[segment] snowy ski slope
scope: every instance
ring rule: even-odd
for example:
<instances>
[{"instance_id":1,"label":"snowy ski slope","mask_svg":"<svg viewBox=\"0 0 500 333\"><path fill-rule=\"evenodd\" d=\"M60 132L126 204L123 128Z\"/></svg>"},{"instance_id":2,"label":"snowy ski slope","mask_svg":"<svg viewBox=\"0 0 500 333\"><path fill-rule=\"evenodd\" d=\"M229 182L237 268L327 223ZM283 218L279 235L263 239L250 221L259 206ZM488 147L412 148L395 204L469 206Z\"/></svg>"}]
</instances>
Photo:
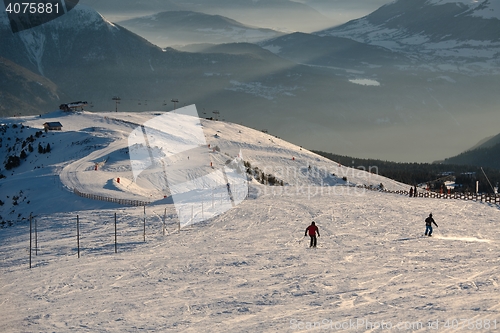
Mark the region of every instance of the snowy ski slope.
<instances>
[{"instance_id":1,"label":"snowy ski slope","mask_svg":"<svg viewBox=\"0 0 500 333\"><path fill-rule=\"evenodd\" d=\"M346 186L341 177L356 185L383 185L392 189L407 189L405 185L334 163L275 137L239 125L202 120L207 142L220 148L220 153L200 150L200 156L180 156L178 160L196 176L211 171L210 166L196 165L208 156L217 168L241 150L245 160L282 178L287 186L265 186L253 181L248 199L224 214L179 230L174 206L162 200L163 193L152 182L134 183L125 150L128 134L156 114L84 113L74 114L51 114L50 121L62 121L62 133L49 133L42 139L51 142L52 153L43 155L33 154L17 169L0 182L3 216L36 214L38 255L33 252L33 269L28 268L29 224L26 220L16 221L13 226L0 229L0 332L267 332L334 331L371 332L392 331L430 331L429 325L437 325L439 332L469 331L467 324L481 332L497 331L500 319L498 207L474 202L405 197ZM67 187L78 187L81 191L133 198L149 198L154 203L146 207L146 242L143 241L143 207L128 207L76 197ZM309 249L303 231L313 219L321 231L317 249ZM432 238L422 236L425 226L423 220L432 211L438 225ZM20 191L28 198L14 206L4 196ZM24 125L39 128L48 119L24 118ZM81 258L77 259L76 218L79 214ZM117 217L118 254L114 253L114 213ZM107 161L98 171L93 170L94 162ZM20 119L3 119L3 123L19 123ZM323 169L337 175L324 177ZM125 181L112 182L118 175Z\"/></svg>"}]
</instances>

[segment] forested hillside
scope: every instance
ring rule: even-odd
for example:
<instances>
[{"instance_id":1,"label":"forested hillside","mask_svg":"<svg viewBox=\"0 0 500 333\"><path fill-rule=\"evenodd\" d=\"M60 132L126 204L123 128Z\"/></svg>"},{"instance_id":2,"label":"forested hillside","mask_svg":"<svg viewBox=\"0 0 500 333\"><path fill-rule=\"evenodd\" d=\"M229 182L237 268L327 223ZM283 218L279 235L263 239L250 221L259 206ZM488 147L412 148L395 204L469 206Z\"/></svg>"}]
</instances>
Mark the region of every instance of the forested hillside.
<instances>
[{"instance_id":1,"label":"forested hillside","mask_svg":"<svg viewBox=\"0 0 500 333\"><path fill-rule=\"evenodd\" d=\"M458 155L444 160L444 163L449 164L470 165L481 166L485 166L499 170L500 168L500 143L490 147L482 147L464 152Z\"/></svg>"},{"instance_id":2,"label":"forested hillside","mask_svg":"<svg viewBox=\"0 0 500 333\"><path fill-rule=\"evenodd\" d=\"M475 187L475 182L479 180L479 191L484 192L492 192L492 189L482 171L480 166L437 163L401 163L371 159L363 159L323 152L319 151L315 151L315 153L347 166L371 171L383 176L411 185L418 184L429 184L431 189L438 190L445 181L454 179L455 183L461 185L460 191L474 191ZM500 180L500 170L489 168L483 168L493 187L497 187Z\"/></svg>"}]
</instances>

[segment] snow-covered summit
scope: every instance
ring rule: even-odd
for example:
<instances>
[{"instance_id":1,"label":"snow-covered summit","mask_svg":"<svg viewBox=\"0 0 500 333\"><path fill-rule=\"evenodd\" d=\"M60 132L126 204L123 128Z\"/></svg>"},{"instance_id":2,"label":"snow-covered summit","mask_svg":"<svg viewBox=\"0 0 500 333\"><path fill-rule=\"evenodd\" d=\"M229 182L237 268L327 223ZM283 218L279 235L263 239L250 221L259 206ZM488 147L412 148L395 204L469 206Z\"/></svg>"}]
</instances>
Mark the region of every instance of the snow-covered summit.
<instances>
[{"instance_id":1,"label":"snow-covered summit","mask_svg":"<svg viewBox=\"0 0 500 333\"><path fill-rule=\"evenodd\" d=\"M110 26L115 26L109 22L99 13L90 7L85 5L79 4L70 11L64 15L67 15L66 20L61 20L57 19L52 21L46 24L51 24L57 27L66 28L72 27L76 29L81 28L89 28L97 30L101 27L105 25Z\"/></svg>"},{"instance_id":2,"label":"snow-covered summit","mask_svg":"<svg viewBox=\"0 0 500 333\"><path fill-rule=\"evenodd\" d=\"M5 57L14 61L18 64L44 76L60 75L60 68L69 67L78 67L87 62L96 62L96 65L111 56L109 50L101 45L96 46L97 35L101 37L108 35L112 36L118 31L118 27L104 19L104 17L90 7L79 4L65 14L50 21L35 27L12 33L9 21L5 14L0 25L0 32L2 36L2 43L5 47L0 52ZM78 57L73 56L78 49Z\"/></svg>"}]
</instances>

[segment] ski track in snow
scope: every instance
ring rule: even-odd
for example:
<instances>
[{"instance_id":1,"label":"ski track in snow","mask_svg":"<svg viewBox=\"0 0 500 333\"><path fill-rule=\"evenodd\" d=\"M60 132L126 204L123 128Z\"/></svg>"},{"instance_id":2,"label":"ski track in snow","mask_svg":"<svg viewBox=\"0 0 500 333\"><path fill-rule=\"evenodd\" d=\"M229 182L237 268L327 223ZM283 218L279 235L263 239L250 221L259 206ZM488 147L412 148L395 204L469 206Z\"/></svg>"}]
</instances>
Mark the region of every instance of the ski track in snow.
<instances>
[{"instance_id":1,"label":"ski track in snow","mask_svg":"<svg viewBox=\"0 0 500 333\"><path fill-rule=\"evenodd\" d=\"M161 219L151 211L161 207L148 207L147 242L142 242L142 208L127 208L119 211L118 255L113 252L113 211L80 211L82 257L76 258L74 214L61 214L41 219L38 225L40 252L31 271L27 267L27 224L1 230L2 247L1 258L2 282L0 307L5 318L0 325L1 331L63 331L73 329L85 331L105 331L168 330L194 332L205 331L288 331L291 320L314 321L362 318L387 322L441 320L451 318L498 319L499 236L496 226L488 220L499 210L479 203L403 197L396 195L369 192L364 196L347 195L337 197L319 196L311 200L283 195L268 196L246 201L234 209L210 221L188 227L178 234L174 220L167 220L168 235L161 235ZM318 223L321 235L317 249L308 249L308 237L299 242L311 218ZM435 238L423 237L424 219L430 206L440 227L435 229ZM328 209L333 209L336 219L332 221ZM472 237L485 242L469 242ZM478 232L489 235L487 241Z\"/></svg>"},{"instance_id":2,"label":"ski track in snow","mask_svg":"<svg viewBox=\"0 0 500 333\"><path fill-rule=\"evenodd\" d=\"M40 214L36 217L38 233L38 256L33 255L33 269L28 268L29 225L26 220L0 230L0 332L135 332L139 331L208 332L255 332L296 331L292 323L330 320L334 323L360 319L376 322L421 322L426 327L428 320L500 320L499 255L498 207L469 201L415 198L338 186L341 191L296 191L307 185L319 189L323 178L306 171L309 162L316 168L324 166L338 174L351 169L325 160L278 139L237 125L217 122L204 122L207 141L232 154L241 148L245 159L260 167L298 164L307 167L297 175L285 175L287 182L299 184L282 187L271 187L252 183L248 200L223 214L206 221L178 230L174 206L160 202L146 207L146 242L143 242L143 208L118 207L73 209L58 213ZM68 129L104 126L102 116L80 114L73 123L67 115L61 120ZM127 135L122 123L106 119L106 126L113 128L115 141L95 152L99 159L119 148L119 140ZM60 176L88 191L99 191L108 170L81 181L64 171ZM367 178L358 172L347 177L358 183L383 183L396 189L407 187L380 177ZM309 237L304 238L304 231L313 219L319 227L318 249L308 249ZM435 229L433 237L424 237L425 218L431 211L440 227ZM92 158L83 156L64 163L66 171L77 170ZM145 115L113 113L134 123L143 123ZM81 258L77 259L76 236L76 218L79 214ZM114 217L117 213L118 253L114 254ZM115 158L109 170L122 170L120 159ZM224 163L224 155L216 155L215 163ZM381 331L362 327L357 332ZM163 236L162 226L164 214L166 231ZM218 132L219 140L210 136Z\"/></svg>"}]
</instances>

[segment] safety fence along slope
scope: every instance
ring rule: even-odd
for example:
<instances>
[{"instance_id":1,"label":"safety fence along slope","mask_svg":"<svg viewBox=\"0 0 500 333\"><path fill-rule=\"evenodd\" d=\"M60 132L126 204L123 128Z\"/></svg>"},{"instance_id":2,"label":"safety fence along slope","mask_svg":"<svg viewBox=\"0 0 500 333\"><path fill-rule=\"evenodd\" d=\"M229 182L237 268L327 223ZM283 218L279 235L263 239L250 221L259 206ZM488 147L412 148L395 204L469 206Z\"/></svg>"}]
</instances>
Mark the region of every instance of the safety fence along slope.
<instances>
[{"instance_id":1,"label":"safety fence along slope","mask_svg":"<svg viewBox=\"0 0 500 333\"><path fill-rule=\"evenodd\" d=\"M457 192L453 193L440 193L428 191L424 190L426 191L421 192L417 192L416 195L412 193L412 197L428 198L447 199L465 200L472 201L476 201L495 204L500 206L500 197L498 194L482 193L461 193ZM408 196L410 195L410 192L406 190L402 190L392 191L384 189L383 190L377 189L372 190L380 191L386 193L390 193Z\"/></svg>"},{"instance_id":2,"label":"safety fence along slope","mask_svg":"<svg viewBox=\"0 0 500 333\"><path fill-rule=\"evenodd\" d=\"M95 200L110 202L116 203L118 204L130 206L144 206L150 204L150 202L138 200L125 199L113 198L100 195L91 194L85 193L83 193L76 189L73 189L73 192L77 195L81 197L90 199Z\"/></svg>"}]
</instances>

